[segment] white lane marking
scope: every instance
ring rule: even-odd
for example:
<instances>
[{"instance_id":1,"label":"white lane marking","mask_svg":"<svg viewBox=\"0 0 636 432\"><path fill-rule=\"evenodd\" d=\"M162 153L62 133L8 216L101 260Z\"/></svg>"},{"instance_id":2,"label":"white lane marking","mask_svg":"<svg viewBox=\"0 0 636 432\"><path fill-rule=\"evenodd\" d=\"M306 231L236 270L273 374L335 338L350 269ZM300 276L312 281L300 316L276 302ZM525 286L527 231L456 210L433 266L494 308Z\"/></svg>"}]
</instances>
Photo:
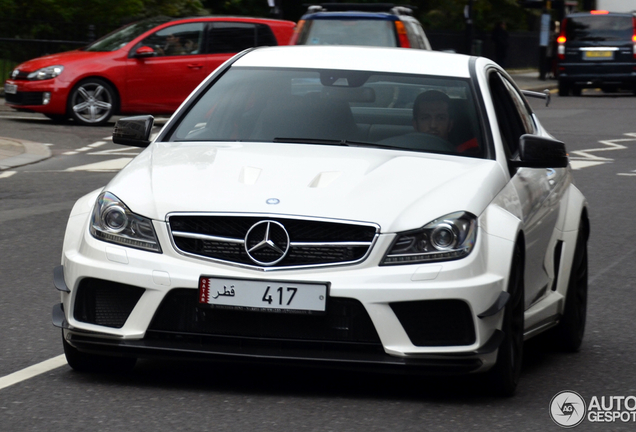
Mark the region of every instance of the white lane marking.
<instances>
[{"instance_id":1,"label":"white lane marking","mask_svg":"<svg viewBox=\"0 0 636 432\"><path fill-rule=\"evenodd\" d=\"M139 149L134 147L123 146L122 148L110 149L87 153L89 155L105 155L109 156L116 155L135 156L140 153ZM129 152L132 150L134 152Z\"/></svg>"},{"instance_id":2,"label":"white lane marking","mask_svg":"<svg viewBox=\"0 0 636 432\"><path fill-rule=\"evenodd\" d=\"M99 147L106 144L106 142L104 141L97 141L97 142L90 144L86 147L93 148Z\"/></svg>"},{"instance_id":3,"label":"white lane marking","mask_svg":"<svg viewBox=\"0 0 636 432\"><path fill-rule=\"evenodd\" d=\"M67 172L86 171L108 172L119 171L129 163L133 158L120 158L101 162L79 166L68 168L63 171Z\"/></svg>"},{"instance_id":4,"label":"white lane marking","mask_svg":"<svg viewBox=\"0 0 636 432\"><path fill-rule=\"evenodd\" d=\"M58 356L21 370L0 378L0 390L26 380L60 367L68 363L67 362L64 354Z\"/></svg>"},{"instance_id":5,"label":"white lane marking","mask_svg":"<svg viewBox=\"0 0 636 432\"><path fill-rule=\"evenodd\" d=\"M604 164L606 162L598 161L586 161L576 160L572 160L571 159L570 164L573 170L577 170L585 168Z\"/></svg>"},{"instance_id":6,"label":"white lane marking","mask_svg":"<svg viewBox=\"0 0 636 432\"><path fill-rule=\"evenodd\" d=\"M0 118L8 119L21 120L30 120L45 121L49 121L51 120L45 117L34 117L22 116L4 115L0 115Z\"/></svg>"},{"instance_id":7,"label":"white lane marking","mask_svg":"<svg viewBox=\"0 0 636 432\"><path fill-rule=\"evenodd\" d=\"M10 177L15 174L16 174L16 171L5 171L1 173L0 174L0 178L6 178Z\"/></svg>"},{"instance_id":8,"label":"white lane marking","mask_svg":"<svg viewBox=\"0 0 636 432\"><path fill-rule=\"evenodd\" d=\"M572 169L580 169L599 165L615 161L613 158L599 156L599 155L593 153L627 149L628 147L622 143L632 142L636 141L636 133L625 133L624 135L630 138L625 138L610 140L602 140L598 143L605 145L603 147L574 151L570 152L570 158Z\"/></svg>"}]
</instances>

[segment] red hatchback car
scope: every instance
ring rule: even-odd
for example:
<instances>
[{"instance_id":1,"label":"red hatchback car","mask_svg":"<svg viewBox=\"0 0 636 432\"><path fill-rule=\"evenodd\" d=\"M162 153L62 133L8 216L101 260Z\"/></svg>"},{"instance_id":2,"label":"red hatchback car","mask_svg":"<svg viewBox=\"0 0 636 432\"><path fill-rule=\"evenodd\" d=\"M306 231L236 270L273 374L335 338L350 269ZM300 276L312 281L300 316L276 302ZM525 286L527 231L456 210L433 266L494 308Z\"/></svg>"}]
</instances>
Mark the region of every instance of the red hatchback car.
<instances>
[{"instance_id":1,"label":"red hatchback car","mask_svg":"<svg viewBox=\"0 0 636 432\"><path fill-rule=\"evenodd\" d=\"M59 121L71 118L83 125L102 125L114 114L171 114L205 77L233 55L247 48L265 45L288 45L296 23L289 21L241 17L203 17L176 19L162 17L149 19L128 25L81 49L37 58L19 65L4 84L6 104L16 109L42 113L52 119Z\"/></svg>"}]
</instances>

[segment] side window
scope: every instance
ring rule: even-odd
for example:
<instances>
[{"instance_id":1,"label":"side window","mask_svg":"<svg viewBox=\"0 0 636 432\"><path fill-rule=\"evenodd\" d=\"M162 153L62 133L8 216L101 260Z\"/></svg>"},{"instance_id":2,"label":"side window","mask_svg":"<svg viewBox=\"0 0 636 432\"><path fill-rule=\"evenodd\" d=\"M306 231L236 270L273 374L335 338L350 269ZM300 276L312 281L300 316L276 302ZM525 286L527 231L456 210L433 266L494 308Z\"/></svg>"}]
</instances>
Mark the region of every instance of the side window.
<instances>
[{"instance_id":1,"label":"side window","mask_svg":"<svg viewBox=\"0 0 636 432\"><path fill-rule=\"evenodd\" d=\"M251 47L267 45L277 45L276 39L269 26L262 24L231 22L215 22L211 24L208 33L208 53L237 53Z\"/></svg>"},{"instance_id":2,"label":"side window","mask_svg":"<svg viewBox=\"0 0 636 432\"><path fill-rule=\"evenodd\" d=\"M199 53L200 48L203 36L203 23L188 23L167 27L158 31L144 39L138 46L148 46L154 49L158 56L169 56L195 54Z\"/></svg>"},{"instance_id":3,"label":"side window","mask_svg":"<svg viewBox=\"0 0 636 432\"><path fill-rule=\"evenodd\" d=\"M528 130L527 118L521 115L518 106L518 102L515 97L516 91L510 93L510 85L497 73L493 71L489 77L489 85L499 127L500 134L509 159L517 157L519 139L522 134L534 132L534 123L532 123L532 129Z\"/></svg>"}]
</instances>

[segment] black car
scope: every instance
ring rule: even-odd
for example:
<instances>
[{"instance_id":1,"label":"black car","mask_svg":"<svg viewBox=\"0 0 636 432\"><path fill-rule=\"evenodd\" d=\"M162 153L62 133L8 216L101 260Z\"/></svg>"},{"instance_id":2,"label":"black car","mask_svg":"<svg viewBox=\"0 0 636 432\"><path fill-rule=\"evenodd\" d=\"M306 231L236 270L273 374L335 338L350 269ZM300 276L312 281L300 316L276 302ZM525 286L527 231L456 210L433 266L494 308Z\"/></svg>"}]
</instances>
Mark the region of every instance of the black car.
<instances>
[{"instance_id":1,"label":"black car","mask_svg":"<svg viewBox=\"0 0 636 432\"><path fill-rule=\"evenodd\" d=\"M611 13L604 10L569 14L562 23L560 35L557 40L559 96L566 96L572 94L579 97L583 88L600 88L607 93L628 88L636 93L636 15L629 13Z\"/></svg>"}]
</instances>

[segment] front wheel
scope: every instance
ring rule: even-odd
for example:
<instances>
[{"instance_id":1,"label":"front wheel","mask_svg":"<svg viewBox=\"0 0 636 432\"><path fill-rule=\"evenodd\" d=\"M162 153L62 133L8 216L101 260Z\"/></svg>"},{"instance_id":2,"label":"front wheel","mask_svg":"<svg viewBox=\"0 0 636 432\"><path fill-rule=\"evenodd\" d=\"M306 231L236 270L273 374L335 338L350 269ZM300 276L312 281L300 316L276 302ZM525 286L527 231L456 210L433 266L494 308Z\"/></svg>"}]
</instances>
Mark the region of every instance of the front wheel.
<instances>
[{"instance_id":1,"label":"front wheel","mask_svg":"<svg viewBox=\"0 0 636 432\"><path fill-rule=\"evenodd\" d=\"M515 247L508 285L509 300L505 308L502 326L504 334L504 339L498 350L496 365L488 372L493 391L498 395L508 397L513 395L517 387L521 372L523 354L524 334L524 266L522 246L518 243Z\"/></svg>"},{"instance_id":2,"label":"front wheel","mask_svg":"<svg viewBox=\"0 0 636 432\"><path fill-rule=\"evenodd\" d=\"M67 110L71 117L78 123L83 125L98 126L107 122L114 113L117 105L117 96L113 87L103 80L95 78L90 78L79 83L71 92L68 101Z\"/></svg>"},{"instance_id":3,"label":"front wheel","mask_svg":"<svg viewBox=\"0 0 636 432\"><path fill-rule=\"evenodd\" d=\"M137 360L136 358L123 357L105 356L85 353L78 350L69 344L66 340L62 330L62 339L64 351L67 362L71 368L79 372L90 372L94 373L109 372L130 372L134 367Z\"/></svg>"}]
</instances>

